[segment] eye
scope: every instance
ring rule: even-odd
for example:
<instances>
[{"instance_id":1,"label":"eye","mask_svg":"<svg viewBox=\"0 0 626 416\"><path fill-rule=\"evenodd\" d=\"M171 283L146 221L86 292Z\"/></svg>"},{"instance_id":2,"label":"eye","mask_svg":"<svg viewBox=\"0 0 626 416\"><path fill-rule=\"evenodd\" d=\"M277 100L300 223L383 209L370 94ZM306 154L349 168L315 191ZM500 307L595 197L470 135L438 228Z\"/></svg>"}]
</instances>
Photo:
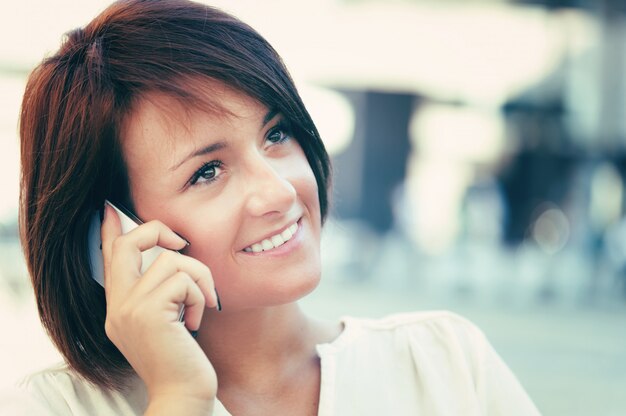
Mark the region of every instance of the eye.
<instances>
[{"instance_id":1,"label":"eye","mask_svg":"<svg viewBox=\"0 0 626 416\"><path fill-rule=\"evenodd\" d=\"M216 160L206 163L195 172L189 181L189 185L193 186L199 183L210 183L216 180L220 174L222 170L223 162Z\"/></svg>"},{"instance_id":2,"label":"eye","mask_svg":"<svg viewBox=\"0 0 626 416\"><path fill-rule=\"evenodd\" d=\"M278 124L269 131L266 137L266 141L267 140L274 144L279 144L291 139L291 132L287 125L283 122L279 122Z\"/></svg>"}]
</instances>

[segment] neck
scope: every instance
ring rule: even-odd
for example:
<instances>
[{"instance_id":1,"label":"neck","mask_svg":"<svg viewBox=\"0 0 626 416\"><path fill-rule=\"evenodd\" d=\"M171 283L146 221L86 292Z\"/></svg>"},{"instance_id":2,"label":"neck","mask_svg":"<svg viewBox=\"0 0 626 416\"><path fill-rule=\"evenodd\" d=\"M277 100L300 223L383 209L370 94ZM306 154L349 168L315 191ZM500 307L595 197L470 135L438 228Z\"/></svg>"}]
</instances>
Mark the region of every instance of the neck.
<instances>
[{"instance_id":1,"label":"neck","mask_svg":"<svg viewBox=\"0 0 626 416\"><path fill-rule=\"evenodd\" d=\"M197 340L214 367L218 375L220 387L234 386L254 388L266 385L269 380L284 380L300 366L309 364L316 359L315 345L322 342L328 342L337 334L305 316L296 303L279 306L233 312L229 311L217 312L207 310L198 334Z\"/></svg>"}]
</instances>

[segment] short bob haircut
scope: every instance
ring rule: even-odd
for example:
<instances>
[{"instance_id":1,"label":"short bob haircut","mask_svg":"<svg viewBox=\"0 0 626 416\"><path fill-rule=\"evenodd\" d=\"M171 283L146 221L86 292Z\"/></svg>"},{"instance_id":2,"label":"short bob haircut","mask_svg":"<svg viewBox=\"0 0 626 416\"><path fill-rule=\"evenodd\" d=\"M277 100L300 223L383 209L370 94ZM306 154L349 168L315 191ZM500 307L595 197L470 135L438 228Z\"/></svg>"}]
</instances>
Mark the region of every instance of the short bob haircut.
<instances>
[{"instance_id":1,"label":"short bob haircut","mask_svg":"<svg viewBox=\"0 0 626 416\"><path fill-rule=\"evenodd\" d=\"M103 388L122 389L132 370L123 356L105 335L104 326L106 309L104 291L90 276L87 239L88 229L94 211L102 208L105 198L133 207L120 143L125 119L133 113L133 106L146 94L157 92L173 97L184 105L214 111L219 102L190 87L189 80L216 80L257 100L268 108L282 113L304 151L317 181L322 219L326 217L330 179L330 161L318 132L300 97L288 72L276 51L252 28L218 9L184 0L122 0L111 5L85 27L69 32L58 52L44 60L29 76L22 105L20 122L21 156L20 234L42 324L70 366L87 380Z\"/></svg>"}]
</instances>

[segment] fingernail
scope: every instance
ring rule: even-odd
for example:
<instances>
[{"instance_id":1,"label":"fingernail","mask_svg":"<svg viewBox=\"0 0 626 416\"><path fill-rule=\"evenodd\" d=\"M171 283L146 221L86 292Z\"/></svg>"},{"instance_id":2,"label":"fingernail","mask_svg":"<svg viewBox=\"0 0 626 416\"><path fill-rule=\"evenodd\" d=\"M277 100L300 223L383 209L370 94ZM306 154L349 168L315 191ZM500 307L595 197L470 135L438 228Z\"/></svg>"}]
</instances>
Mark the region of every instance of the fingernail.
<instances>
[{"instance_id":1,"label":"fingernail","mask_svg":"<svg viewBox=\"0 0 626 416\"><path fill-rule=\"evenodd\" d=\"M190 246L190 242L183 237L179 234L175 232L174 232L178 237L184 241L187 247Z\"/></svg>"},{"instance_id":2,"label":"fingernail","mask_svg":"<svg viewBox=\"0 0 626 416\"><path fill-rule=\"evenodd\" d=\"M217 311L221 311L222 309L221 303L219 295L217 291L217 289L214 289L216 297L217 303L216 309Z\"/></svg>"},{"instance_id":3,"label":"fingernail","mask_svg":"<svg viewBox=\"0 0 626 416\"><path fill-rule=\"evenodd\" d=\"M192 337L195 339L197 338L198 332L197 330L192 330L194 331L189 331Z\"/></svg>"}]
</instances>

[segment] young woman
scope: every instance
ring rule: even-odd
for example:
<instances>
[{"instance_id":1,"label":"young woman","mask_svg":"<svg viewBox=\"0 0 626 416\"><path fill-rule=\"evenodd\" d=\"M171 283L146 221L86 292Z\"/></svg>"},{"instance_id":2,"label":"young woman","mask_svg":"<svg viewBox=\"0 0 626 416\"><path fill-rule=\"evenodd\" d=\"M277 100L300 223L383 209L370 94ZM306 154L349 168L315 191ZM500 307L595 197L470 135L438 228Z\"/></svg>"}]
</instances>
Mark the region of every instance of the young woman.
<instances>
[{"instance_id":1,"label":"young woman","mask_svg":"<svg viewBox=\"0 0 626 416\"><path fill-rule=\"evenodd\" d=\"M296 302L315 288L320 278L320 231L328 210L329 160L322 141L278 54L249 26L214 8L182 0L128 0L115 3L86 26L70 33L58 52L42 62L29 77L21 113L22 187L20 211L22 240L43 324L65 359L66 364L29 376L22 385L31 403L54 414L301 415L534 415L538 411L477 328L454 314L430 312L399 315L380 320L347 318L335 325L323 325L302 314ZM87 239L94 212L102 213L101 236L105 275L103 289L92 277ZM145 223L123 235L118 214L105 200L128 208ZM167 249L143 273L141 252L157 245ZM185 306L184 321L179 322L179 310Z\"/></svg>"}]
</instances>

